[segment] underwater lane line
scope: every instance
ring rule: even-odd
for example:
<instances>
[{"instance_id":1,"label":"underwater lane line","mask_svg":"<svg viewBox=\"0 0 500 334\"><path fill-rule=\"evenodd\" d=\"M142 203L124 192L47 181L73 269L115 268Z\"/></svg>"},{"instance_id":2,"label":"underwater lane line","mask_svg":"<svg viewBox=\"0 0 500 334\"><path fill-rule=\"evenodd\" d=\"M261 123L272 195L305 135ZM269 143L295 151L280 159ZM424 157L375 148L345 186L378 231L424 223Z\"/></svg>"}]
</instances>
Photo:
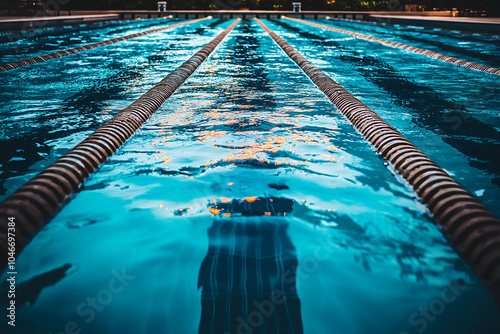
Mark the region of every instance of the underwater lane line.
<instances>
[{"instance_id":1,"label":"underwater lane line","mask_svg":"<svg viewBox=\"0 0 500 334\"><path fill-rule=\"evenodd\" d=\"M74 48L55 52L45 55L3 64L0 65L0 72L2 72L33 64L44 62L51 59L58 58L69 55L88 50L112 44L122 41L169 29L185 25L212 18L211 16L207 16L207 17L174 24L159 28L147 30L142 32L111 39Z\"/></svg>"},{"instance_id":2,"label":"underwater lane line","mask_svg":"<svg viewBox=\"0 0 500 334\"><path fill-rule=\"evenodd\" d=\"M166 77L63 156L20 188L0 204L0 271L4 270L8 262L7 222L9 217L14 217L16 222L16 250L17 254L25 247L41 228L47 224L54 215L70 197L73 193L78 191L86 178L91 174L129 139L161 106L208 57L222 40L231 32L241 19L238 18L228 27L209 43Z\"/></svg>"},{"instance_id":3,"label":"underwater lane line","mask_svg":"<svg viewBox=\"0 0 500 334\"><path fill-rule=\"evenodd\" d=\"M282 49L302 70L311 80L331 101L338 109L379 153L392 164L395 168L412 187L421 200L427 207L432 215L435 222L444 228L445 233L452 245L478 275L496 299L500 304L500 220L496 217L478 200L469 192L461 186L447 173L373 111L311 63L289 44L270 29L259 19L253 18L260 25Z\"/></svg>"},{"instance_id":4,"label":"underwater lane line","mask_svg":"<svg viewBox=\"0 0 500 334\"><path fill-rule=\"evenodd\" d=\"M283 17L285 19L293 21L323 29L345 34L369 41L376 42L384 45L402 49L418 54L426 56L431 58L436 59L459 66L489 73L500 75L500 68L494 68L462 60L431 51L419 48L396 42L386 40L371 36L350 31L331 27L324 25L288 17Z\"/></svg>"}]
</instances>

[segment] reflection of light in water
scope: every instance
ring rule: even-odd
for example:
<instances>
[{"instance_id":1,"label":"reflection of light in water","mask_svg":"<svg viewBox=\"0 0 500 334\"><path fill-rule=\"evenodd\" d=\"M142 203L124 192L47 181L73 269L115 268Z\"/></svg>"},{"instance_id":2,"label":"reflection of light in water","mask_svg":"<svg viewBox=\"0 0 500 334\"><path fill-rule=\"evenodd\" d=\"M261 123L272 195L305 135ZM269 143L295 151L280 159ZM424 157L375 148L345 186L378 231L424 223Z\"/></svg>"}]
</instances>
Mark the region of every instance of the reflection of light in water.
<instances>
[{"instance_id":1,"label":"reflection of light in water","mask_svg":"<svg viewBox=\"0 0 500 334\"><path fill-rule=\"evenodd\" d=\"M310 163L309 159L301 160L294 160L290 161L290 157L281 157L279 151L287 152L292 155L296 155L296 150L290 148L295 147L299 144L316 145L321 145L330 141L329 137L323 134L309 135L297 130L290 130L290 128L285 128L290 134L290 136L283 136L275 134L272 136L265 136L258 131L249 131L243 132L239 131L232 133L224 131L203 131L196 135L201 142L212 141L212 146L235 151L229 153L226 157L213 161L205 163L205 166L215 165L221 162L241 161L253 159L257 160L262 163L267 162L268 164L281 165L283 164L292 166ZM338 162L341 157L325 153L321 154L304 152L303 156L315 157L315 163L334 162ZM338 146L331 145L326 148L329 153L338 149ZM255 122L239 123L239 127L256 124ZM273 128L270 133L284 129ZM231 125L238 122L231 119ZM237 141L237 145L232 143Z\"/></svg>"}]
</instances>

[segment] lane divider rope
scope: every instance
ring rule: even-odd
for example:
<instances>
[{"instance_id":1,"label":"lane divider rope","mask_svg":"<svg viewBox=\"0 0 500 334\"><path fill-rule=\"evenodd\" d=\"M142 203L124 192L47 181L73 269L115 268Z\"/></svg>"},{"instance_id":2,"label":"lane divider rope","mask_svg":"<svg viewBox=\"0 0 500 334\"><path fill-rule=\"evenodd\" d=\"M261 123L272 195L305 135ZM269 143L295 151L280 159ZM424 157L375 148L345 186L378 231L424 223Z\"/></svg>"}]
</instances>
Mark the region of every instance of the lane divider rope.
<instances>
[{"instance_id":1,"label":"lane divider rope","mask_svg":"<svg viewBox=\"0 0 500 334\"><path fill-rule=\"evenodd\" d=\"M122 41L169 29L193 23L212 18L209 15L208 17L192 20L162 27L124 36L82 46L70 49L55 52L45 55L3 64L0 65L0 72L4 72L28 65L44 62L51 59L57 58L100 47L116 43Z\"/></svg>"},{"instance_id":2,"label":"lane divider rope","mask_svg":"<svg viewBox=\"0 0 500 334\"><path fill-rule=\"evenodd\" d=\"M214 39L179 67L71 150L20 188L0 204L0 271L8 265L8 244L7 240L8 228L8 217L14 217L16 225L16 255L24 248L42 227L46 225L52 217L69 198L71 194L78 191L87 177L92 173L128 140L157 109L161 106L208 57L216 47L233 29L241 19L238 18Z\"/></svg>"},{"instance_id":3,"label":"lane divider rope","mask_svg":"<svg viewBox=\"0 0 500 334\"><path fill-rule=\"evenodd\" d=\"M284 16L283 18L289 20L316 27L345 34L366 40L397 48L403 49L407 51L426 56L431 58L436 59L459 66L473 69L498 75L500 75L500 68L495 68L477 64L475 63L462 60L431 51L415 47L370 36L346 30L335 28L320 24Z\"/></svg>"},{"instance_id":4,"label":"lane divider rope","mask_svg":"<svg viewBox=\"0 0 500 334\"><path fill-rule=\"evenodd\" d=\"M452 245L486 284L486 285L500 303L500 220L469 192L462 187L447 173L373 111L311 63L289 44L271 30L259 19L254 18L282 49L303 71L312 81L331 101L338 109L382 156L387 159L413 188L420 199L427 207L432 215L435 222L443 228Z\"/></svg>"}]
</instances>

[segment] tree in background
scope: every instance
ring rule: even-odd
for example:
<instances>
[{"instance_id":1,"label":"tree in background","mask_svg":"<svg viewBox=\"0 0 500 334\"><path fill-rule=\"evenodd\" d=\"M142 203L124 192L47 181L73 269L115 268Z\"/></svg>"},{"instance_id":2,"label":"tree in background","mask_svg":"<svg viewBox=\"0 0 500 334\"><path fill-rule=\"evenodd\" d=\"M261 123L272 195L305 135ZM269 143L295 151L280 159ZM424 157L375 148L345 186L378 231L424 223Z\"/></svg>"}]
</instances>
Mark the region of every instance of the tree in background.
<instances>
[{"instance_id":1,"label":"tree in background","mask_svg":"<svg viewBox=\"0 0 500 334\"><path fill-rule=\"evenodd\" d=\"M380 0L328 0L327 3L327 10L385 10L383 11L391 10L391 3L398 2L400 1ZM394 6L393 5L394 9L399 8L404 8L401 6Z\"/></svg>"}]
</instances>

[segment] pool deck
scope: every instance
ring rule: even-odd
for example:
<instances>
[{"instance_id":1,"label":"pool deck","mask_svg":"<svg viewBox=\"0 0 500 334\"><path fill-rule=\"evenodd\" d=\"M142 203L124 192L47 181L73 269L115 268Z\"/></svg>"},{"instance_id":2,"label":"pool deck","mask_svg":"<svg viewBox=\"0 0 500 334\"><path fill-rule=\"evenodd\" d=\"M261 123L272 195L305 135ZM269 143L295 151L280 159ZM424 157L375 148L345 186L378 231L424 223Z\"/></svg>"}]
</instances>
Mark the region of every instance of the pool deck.
<instances>
[{"instance_id":1,"label":"pool deck","mask_svg":"<svg viewBox=\"0 0 500 334\"><path fill-rule=\"evenodd\" d=\"M452 17L453 13L449 11L431 12L398 12L398 16L391 12L386 11L378 12L342 11L303 11L299 13L288 11L247 11L225 10L198 11L192 10L176 11L172 10L163 12L153 11L124 11L73 11L73 15L50 16L42 13L38 13L32 16L0 16L0 31L34 29L51 26L58 26L110 20L148 18L164 17L170 15L180 18L196 18L211 15L217 18L250 18L254 17L261 18L278 18L283 15L305 19L323 19L328 16L334 18L355 19L403 25L410 25L445 29L450 30L459 30L473 32L500 33L500 18L472 17Z\"/></svg>"}]
</instances>

